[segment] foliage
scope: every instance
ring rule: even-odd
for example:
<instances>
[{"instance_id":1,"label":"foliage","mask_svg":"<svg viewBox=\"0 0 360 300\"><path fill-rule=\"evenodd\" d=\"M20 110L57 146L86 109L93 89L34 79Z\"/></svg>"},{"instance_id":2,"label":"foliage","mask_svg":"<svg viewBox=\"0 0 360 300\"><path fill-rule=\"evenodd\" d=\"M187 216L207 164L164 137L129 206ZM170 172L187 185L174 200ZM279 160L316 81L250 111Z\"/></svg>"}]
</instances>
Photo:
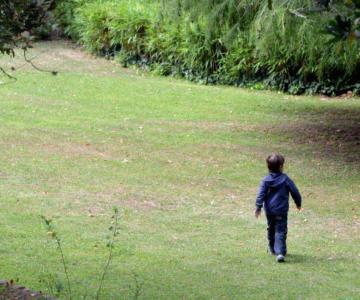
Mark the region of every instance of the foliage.
<instances>
[{"instance_id":1,"label":"foliage","mask_svg":"<svg viewBox=\"0 0 360 300\"><path fill-rule=\"evenodd\" d=\"M13 47L28 47L32 34L43 35L49 32L52 22L45 22L49 10L55 9L54 14L57 24L63 28L64 34L84 44L89 51L109 57L116 57L124 66L135 64L159 74L179 76L199 82L238 85L251 85L260 83L265 86L297 94L306 92L311 93L337 94L352 90L357 93L358 79L360 71L359 48L360 1L275 0L271 1L251 0L200 0L195 2L191 0L126 0L122 1L110 0L38 0L29 2L18 0L13 2L2 1L0 25L3 29L0 34L0 53L13 54Z\"/></svg>"},{"instance_id":2,"label":"foliage","mask_svg":"<svg viewBox=\"0 0 360 300\"><path fill-rule=\"evenodd\" d=\"M97 300L101 299L101 295L103 288L105 278L108 272L114 256L113 252L115 245L117 235L118 237L119 224L120 212L118 207L114 207L113 210L112 220L112 224L108 229L111 234L106 244L109 250L107 259L101 276L99 285L96 294L95 299ZM70 277L68 265L65 259L64 252L61 239L51 219L42 216L42 219L46 227L48 236L57 243L56 245L59 252L61 261L66 279L67 291L67 298L70 300L73 298L72 289L72 282L70 279ZM41 279L40 282L44 283L52 294L53 295L59 296L63 289L63 285L59 277L51 273ZM141 292L137 290L137 294Z\"/></svg>"},{"instance_id":3,"label":"foliage","mask_svg":"<svg viewBox=\"0 0 360 300\"><path fill-rule=\"evenodd\" d=\"M41 34L44 29L42 26L46 26L45 21L48 11L54 7L54 0L33 0L35 1L19 0L10 1L4 0L0 0L0 54L14 55L14 49L18 47L27 48L31 39L31 36Z\"/></svg>"},{"instance_id":4,"label":"foliage","mask_svg":"<svg viewBox=\"0 0 360 300\"><path fill-rule=\"evenodd\" d=\"M34 0L30 1L24 0L13 0L15 1L0 0L0 55L4 54L13 57L15 56L15 50L18 48L22 49L25 62L28 63L38 70L48 72L56 75L57 71L42 70L32 63L32 59L29 59L26 55L26 50L32 47L31 42L36 38L43 38L48 35L49 35L52 29L49 12L55 8L55 0ZM3 68L0 65L0 70L4 75L12 80L16 80L16 78ZM11 71L15 71L14 67Z\"/></svg>"},{"instance_id":5,"label":"foliage","mask_svg":"<svg viewBox=\"0 0 360 300\"><path fill-rule=\"evenodd\" d=\"M196 2L188 0L150 1L132 1L96 0L90 1L72 0L63 2L63 15L67 12L67 7L71 7L71 19L67 19L67 31L77 38L89 51L111 57L115 56L124 66L135 64L158 74L184 77L198 82L227 84L245 86L254 84L289 92L293 94L310 93L322 93L330 95L356 89L359 70L359 42L349 43L343 40L336 43L329 43L329 36L320 32L333 19L333 13L326 10L329 3L315 3L311 0L302 1L298 0L293 1L277 0L267 2L247 0L201 0Z\"/></svg>"},{"instance_id":6,"label":"foliage","mask_svg":"<svg viewBox=\"0 0 360 300\"><path fill-rule=\"evenodd\" d=\"M76 31L73 26L75 18L75 12L77 8L92 1L80 0L56 0L56 6L54 10L54 18L58 27L62 29L62 34L66 37L71 38L78 41L79 37Z\"/></svg>"},{"instance_id":7,"label":"foliage","mask_svg":"<svg viewBox=\"0 0 360 300\"><path fill-rule=\"evenodd\" d=\"M360 0L344 0L341 6L341 10L336 10L336 15L334 19L330 20L326 27L326 31L333 36L332 42L337 42L343 40L349 40L350 42L355 39L360 39Z\"/></svg>"},{"instance_id":8,"label":"foliage","mask_svg":"<svg viewBox=\"0 0 360 300\"><path fill-rule=\"evenodd\" d=\"M52 220L45 217L45 216L41 216L45 224L47 231L48 236L56 242L57 248L60 254L61 261L64 271L64 273L66 277L67 283L68 299L71 300L72 298L71 284L70 282L68 266L64 256L64 252L63 250L61 238L59 236L53 225ZM62 290L57 286L56 290L58 291Z\"/></svg>"},{"instance_id":9,"label":"foliage","mask_svg":"<svg viewBox=\"0 0 360 300\"><path fill-rule=\"evenodd\" d=\"M113 259L113 252L115 245L116 238L118 234L119 225L119 221L120 215L118 207L114 207L113 210L112 220L113 219L112 225L107 229L111 232L111 235L106 245L109 249L109 251L107 261L104 267L99 286L96 295L95 299L98 300L100 299L102 290L103 288L104 281Z\"/></svg>"}]
</instances>

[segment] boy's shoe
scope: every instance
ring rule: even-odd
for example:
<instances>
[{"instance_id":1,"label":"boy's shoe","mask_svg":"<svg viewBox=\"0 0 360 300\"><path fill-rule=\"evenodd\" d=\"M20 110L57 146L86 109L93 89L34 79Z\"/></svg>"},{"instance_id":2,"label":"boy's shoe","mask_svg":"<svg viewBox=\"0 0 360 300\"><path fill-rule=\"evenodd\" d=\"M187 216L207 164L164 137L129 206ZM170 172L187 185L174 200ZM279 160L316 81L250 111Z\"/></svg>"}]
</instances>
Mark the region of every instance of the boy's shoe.
<instances>
[{"instance_id":1,"label":"boy's shoe","mask_svg":"<svg viewBox=\"0 0 360 300\"><path fill-rule=\"evenodd\" d=\"M276 261L280 263L285 262L285 258L284 255L280 254L278 256L277 254Z\"/></svg>"}]
</instances>

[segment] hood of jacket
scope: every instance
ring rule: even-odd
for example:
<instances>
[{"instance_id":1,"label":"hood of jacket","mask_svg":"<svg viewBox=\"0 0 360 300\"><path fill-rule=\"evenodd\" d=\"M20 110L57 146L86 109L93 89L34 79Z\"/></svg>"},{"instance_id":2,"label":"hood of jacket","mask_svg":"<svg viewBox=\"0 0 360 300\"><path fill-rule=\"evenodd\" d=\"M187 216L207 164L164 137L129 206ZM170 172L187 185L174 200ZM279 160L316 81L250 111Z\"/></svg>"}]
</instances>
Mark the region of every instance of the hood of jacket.
<instances>
[{"instance_id":1,"label":"hood of jacket","mask_svg":"<svg viewBox=\"0 0 360 300\"><path fill-rule=\"evenodd\" d=\"M287 179L288 178L286 174L284 173L274 173L270 172L268 176L266 176L264 180L268 185L269 186L274 188L284 184L284 183Z\"/></svg>"}]
</instances>

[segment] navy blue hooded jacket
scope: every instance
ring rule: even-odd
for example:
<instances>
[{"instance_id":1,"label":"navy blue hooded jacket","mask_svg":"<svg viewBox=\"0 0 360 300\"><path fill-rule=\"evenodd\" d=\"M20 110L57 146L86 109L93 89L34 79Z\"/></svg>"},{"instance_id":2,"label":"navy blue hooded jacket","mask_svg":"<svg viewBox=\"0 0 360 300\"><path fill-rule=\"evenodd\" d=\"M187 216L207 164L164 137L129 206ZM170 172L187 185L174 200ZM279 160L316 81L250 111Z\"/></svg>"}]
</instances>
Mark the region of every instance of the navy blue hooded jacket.
<instances>
[{"instance_id":1,"label":"navy blue hooded jacket","mask_svg":"<svg viewBox=\"0 0 360 300\"><path fill-rule=\"evenodd\" d=\"M289 193L290 193L295 202L297 207L301 207L302 198L295 184L286 174L282 173L274 173L270 172L262 181L260 187L256 200L256 204L257 210L261 210L264 203L266 214L279 215L287 214L289 209Z\"/></svg>"}]
</instances>

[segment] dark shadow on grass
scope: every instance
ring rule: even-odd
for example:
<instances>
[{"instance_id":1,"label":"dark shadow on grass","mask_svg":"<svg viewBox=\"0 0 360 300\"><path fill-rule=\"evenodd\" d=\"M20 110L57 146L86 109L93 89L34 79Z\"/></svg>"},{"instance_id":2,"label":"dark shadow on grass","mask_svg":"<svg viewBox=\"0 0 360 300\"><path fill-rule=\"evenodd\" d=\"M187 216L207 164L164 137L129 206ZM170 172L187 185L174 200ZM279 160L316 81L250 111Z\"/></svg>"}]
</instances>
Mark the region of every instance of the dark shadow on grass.
<instances>
[{"instance_id":1,"label":"dark shadow on grass","mask_svg":"<svg viewBox=\"0 0 360 300\"><path fill-rule=\"evenodd\" d=\"M279 126L273 127L271 131L289 138L290 142L300 145L304 145L310 156L321 159L322 158L334 159L338 162L348 164L356 167L360 166L360 108L336 108L335 106L329 107L330 106L315 108L306 107L295 107L298 120L291 123L285 124Z\"/></svg>"}]
</instances>

